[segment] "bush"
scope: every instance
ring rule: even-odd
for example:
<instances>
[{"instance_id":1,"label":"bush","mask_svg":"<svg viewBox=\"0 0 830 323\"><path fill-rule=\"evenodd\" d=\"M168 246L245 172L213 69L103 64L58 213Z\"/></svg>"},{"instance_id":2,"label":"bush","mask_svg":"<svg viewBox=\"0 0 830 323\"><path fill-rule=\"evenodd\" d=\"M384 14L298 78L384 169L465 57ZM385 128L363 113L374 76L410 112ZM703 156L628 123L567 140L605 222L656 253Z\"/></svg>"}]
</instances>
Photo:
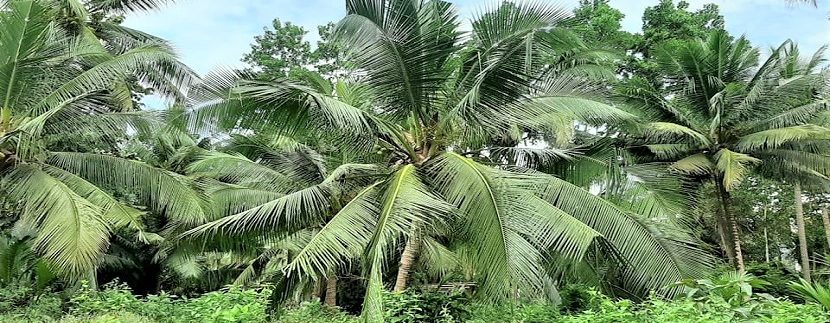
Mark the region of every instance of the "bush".
<instances>
[{"instance_id":1,"label":"bush","mask_svg":"<svg viewBox=\"0 0 830 323\"><path fill-rule=\"evenodd\" d=\"M756 277L762 277L768 284L755 288L755 292L766 293L775 297L791 297L795 295L788 284L793 281L799 280L799 274L791 270L784 264L780 262L773 262L771 263L752 263L747 266L746 272Z\"/></svg>"},{"instance_id":2,"label":"bush","mask_svg":"<svg viewBox=\"0 0 830 323\"><path fill-rule=\"evenodd\" d=\"M68 316L58 321L61 323L151 323L156 321L132 313L126 312L119 312L117 313L112 313L94 316Z\"/></svg>"},{"instance_id":3,"label":"bush","mask_svg":"<svg viewBox=\"0 0 830 323\"><path fill-rule=\"evenodd\" d=\"M417 290L411 289L401 293L387 292L384 296L384 304L387 322L403 322L407 323L422 322L440 322L444 323L463 322L468 318L469 314L467 307L469 302L466 296L460 292L447 293L435 290Z\"/></svg>"},{"instance_id":4,"label":"bush","mask_svg":"<svg viewBox=\"0 0 830 323\"><path fill-rule=\"evenodd\" d=\"M701 302L690 299L667 301L656 298L651 298L641 304L635 304L627 300L614 301L598 293L594 302L595 307L580 314L571 316L563 316L560 321L565 323L620 322L685 322L689 323L698 322L767 322L771 323L820 322L826 322L828 313L823 312L818 306L796 304L786 301L772 300L759 302L755 301L746 304L754 309L746 313L737 312L728 302L716 297Z\"/></svg>"},{"instance_id":5,"label":"bush","mask_svg":"<svg viewBox=\"0 0 830 323\"><path fill-rule=\"evenodd\" d=\"M808 282L801 278L798 282L794 282L790 283L792 290L800 297L806 301L817 303L825 309L830 311L830 286L825 286L819 283L812 283Z\"/></svg>"},{"instance_id":6,"label":"bush","mask_svg":"<svg viewBox=\"0 0 830 323\"><path fill-rule=\"evenodd\" d=\"M575 313L580 312L588 308L592 296L590 292L591 287L583 284L569 284L560 290L561 303L560 306L561 311L568 313Z\"/></svg>"},{"instance_id":7,"label":"bush","mask_svg":"<svg viewBox=\"0 0 830 323\"><path fill-rule=\"evenodd\" d=\"M294 308L287 309L280 314L276 322L283 323L342 323L354 323L363 322L356 317L348 315L336 308L325 306L317 302L305 302Z\"/></svg>"},{"instance_id":8,"label":"bush","mask_svg":"<svg viewBox=\"0 0 830 323\"><path fill-rule=\"evenodd\" d=\"M385 293L386 322L467 322L474 323L505 322L528 323L557 322L747 322L791 323L800 322L826 322L828 315L818 304L795 304L787 300L753 292L754 286L765 286L758 279L748 275L730 274L710 280L692 280L681 283L688 289L685 297L674 300L667 300L653 295L641 303L612 299L594 290L583 289L584 293L574 293L584 311L568 313L555 306L545 303L482 304L472 303L462 294L450 294L429 290L412 290L402 293ZM193 298L179 297L163 294L137 298L123 285L110 285L100 291L83 288L69 301L69 314L60 320L62 300L57 294L48 293L39 295L22 306L0 315L0 322L22 323L43 322L92 322L121 323L168 322L269 322L266 307L271 290L266 288L244 290L232 288L206 294ZM291 323L361 323L359 318L316 302L306 302L284 310L270 322ZM4 291L0 293L7 296L7 302L21 305L20 291Z\"/></svg>"},{"instance_id":9,"label":"bush","mask_svg":"<svg viewBox=\"0 0 830 323\"><path fill-rule=\"evenodd\" d=\"M47 291L37 292L31 286L19 285L8 285L0 290L0 321L5 322L36 322L53 320L59 318L62 314L63 298L58 294Z\"/></svg>"},{"instance_id":10,"label":"bush","mask_svg":"<svg viewBox=\"0 0 830 323\"><path fill-rule=\"evenodd\" d=\"M157 322L184 322L188 321L209 322L267 322L267 306L271 290L267 288L257 289L241 289L231 288L216 292L208 293L194 299L178 298L164 294L138 298L124 285L109 285L100 292L85 287L70 300L71 308L70 314L75 316L102 315L109 315L113 313L128 313Z\"/></svg>"},{"instance_id":11,"label":"bush","mask_svg":"<svg viewBox=\"0 0 830 323\"><path fill-rule=\"evenodd\" d=\"M471 306L471 319L467 322L476 323L503 322L530 323L537 323L556 322L560 316L559 311L556 307L546 303L537 303L511 304L492 305L476 304Z\"/></svg>"}]
</instances>

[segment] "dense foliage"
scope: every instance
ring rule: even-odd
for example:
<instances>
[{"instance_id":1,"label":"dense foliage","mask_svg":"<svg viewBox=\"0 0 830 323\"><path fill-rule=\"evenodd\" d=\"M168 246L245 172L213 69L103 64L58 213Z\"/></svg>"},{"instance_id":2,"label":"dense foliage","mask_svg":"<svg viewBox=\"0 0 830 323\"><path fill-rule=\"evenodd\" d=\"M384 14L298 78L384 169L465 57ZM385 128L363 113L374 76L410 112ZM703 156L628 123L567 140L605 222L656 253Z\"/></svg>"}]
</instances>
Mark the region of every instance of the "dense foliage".
<instances>
[{"instance_id":1,"label":"dense foliage","mask_svg":"<svg viewBox=\"0 0 830 323\"><path fill-rule=\"evenodd\" d=\"M312 46L303 27L277 18L255 38L242 68L197 75L181 62L167 40L121 25L124 15L163 8L164 0L0 0L0 318L4 321L203 322L643 322L822 322L830 309L830 289L826 275L830 266L830 72L824 47L806 56L792 40L765 51L724 30L725 18L714 3L693 11L686 1L661 0L644 11L642 34L622 30L622 13L605 0L583 0L573 11L541 1L496 3L471 16L440 0L347 0L345 18L318 27L319 40ZM140 101L146 94L162 95L170 106L160 111L145 111Z\"/></svg>"},{"instance_id":2,"label":"dense foliage","mask_svg":"<svg viewBox=\"0 0 830 323\"><path fill-rule=\"evenodd\" d=\"M672 302L655 296L638 303L627 300L613 300L590 288L583 297L584 308L577 310L567 310L543 303L531 302L520 304L505 303L499 305L476 303L463 294L424 290L401 293L387 293L384 299L387 322L637 322L825 322L827 313L818 305L805 305L753 292L753 286L766 284L753 276L741 276L733 274L724 275L714 281L702 280L685 282L697 291ZM205 294L196 298L178 297L166 294L137 297L123 285L107 285L100 291L91 290L86 287L64 302L59 295L46 294L40 299L0 315L4 322L58 321L63 322L89 321L96 322L181 322L197 320L201 322L278 322L289 323L310 322L347 323L361 321L356 317L316 302L305 302L293 305L276 313L266 309L271 287L243 290L231 288ZM0 301L7 301L15 297L0 294ZM62 306L67 307L66 313L61 310Z\"/></svg>"}]
</instances>

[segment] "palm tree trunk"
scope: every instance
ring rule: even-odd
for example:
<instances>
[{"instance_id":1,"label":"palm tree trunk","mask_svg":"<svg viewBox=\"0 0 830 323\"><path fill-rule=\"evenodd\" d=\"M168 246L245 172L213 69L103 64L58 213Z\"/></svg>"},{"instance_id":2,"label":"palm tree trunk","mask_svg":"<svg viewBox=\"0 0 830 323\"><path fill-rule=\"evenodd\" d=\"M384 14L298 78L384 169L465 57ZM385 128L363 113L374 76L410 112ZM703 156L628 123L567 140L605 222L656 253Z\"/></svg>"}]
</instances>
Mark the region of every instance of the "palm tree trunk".
<instances>
[{"instance_id":1,"label":"palm tree trunk","mask_svg":"<svg viewBox=\"0 0 830 323\"><path fill-rule=\"evenodd\" d=\"M315 301L319 302L320 301L322 296L323 296L324 288L323 282L319 281L318 280L315 284L312 294L312 300Z\"/></svg>"},{"instance_id":2,"label":"palm tree trunk","mask_svg":"<svg viewBox=\"0 0 830 323\"><path fill-rule=\"evenodd\" d=\"M717 228L720 239L721 247L725 253L728 259L729 263L735 265L736 263L735 257L734 248L732 244L732 236L728 221L726 221L726 217L723 213L722 207L719 206L717 212L716 216Z\"/></svg>"},{"instance_id":3,"label":"palm tree trunk","mask_svg":"<svg viewBox=\"0 0 830 323\"><path fill-rule=\"evenodd\" d=\"M9 107L4 107L0 108L0 135L4 135L10 130L11 114L11 108Z\"/></svg>"},{"instance_id":4,"label":"palm tree trunk","mask_svg":"<svg viewBox=\"0 0 830 323\"><path fill-rule=\"evenodd\" d=\"M800 183L795 183L794 188L794 202L796 220L801 262L802 272L804 279L809 282L811 281L810 265L808 252L805 225L805 221L803 211L803 205Z\"/></svg>"},{"instance_id":5,"label":"palm tree trunk","mask_svg":"<svg viewBox=\"0 0 830 323\"><path fill-rule=\"evenodd\" d=\"M769 242L767 229L768 228L764 227L764 231L765 251L765 261L766 263L770 263L770 259Z\"/></svg>"},{"instance_id":6,"label":"palm tree trunk","mask_svg":"<svg viewBox=\"0 0 830 323\"><path fill-rule=\"evenodd\" d=\"M326 280L325 300L324 304L332 307L337 306L337 280L338 282L337 276L333 274L333 275Z\"/></svg>"},{"instance_id":7,"label":"palm tree trunk","mask_svg":"<svg viewBox=\"0 0 830 323\"><path fill-rule=\"evenodd\" d=\"M718 194L720 198L724 221L728 223L728 228L723 231L730 230L732 241L732 245L734 252L735 265L740 273L745 273L745 267L742 252L739 228L736 218L731 212L731 196L724 186L722 180L718 179L716 184L718 189Z\"/></svg>"},{"instance_id":8,"label":"palm tree trunk","mask_svg":"<svg viewBox=\"0 0 830 323\"><path fill-rule=\"evenodd\" d=\"M417 233L411 235L403 251L394 289L395 292L400 292L406 289L410 272L419 248L419 241Z\"/></svg>"},{"instance_id":9,"label":"palm tree trunk","mask_svg":"<svg viewBox=\"0 0 830 323\"><path fill-rule=\"evenodd\" d=\"M763 208L764 220L764 226L763 230L764 232L765 252L765 259L766 263L770 263L770 258L769 239L768 235L767 222L768 208L766 204L765 203Z\"/></svg>"},{"instance_id":10,"label":"palm tree trunk","mask_svg":"<svg viewBox=\"0 0 830 323\"><path fill-rule=\"evenodd\" d=\"M738 224L736 218L730 215L729 219L731 226L734 245L735 251L735 256L738 269L740 273L745 273L745 266L742 254L742 250L740 237Z\"/></svg>"},{"instance_id":11,"label":"palm tree trunk","mask_svg":"<svg viewBox=\"0 0 830 323\"><path fill-rule=\"evenodd\" d=\"M825 236L827 240L827 247L829 251L830 249L830 215L828 214L828 210L827 206L822 206L821 208L822 218L824 226L825 232Z\"/></svg>"}]
</instances>

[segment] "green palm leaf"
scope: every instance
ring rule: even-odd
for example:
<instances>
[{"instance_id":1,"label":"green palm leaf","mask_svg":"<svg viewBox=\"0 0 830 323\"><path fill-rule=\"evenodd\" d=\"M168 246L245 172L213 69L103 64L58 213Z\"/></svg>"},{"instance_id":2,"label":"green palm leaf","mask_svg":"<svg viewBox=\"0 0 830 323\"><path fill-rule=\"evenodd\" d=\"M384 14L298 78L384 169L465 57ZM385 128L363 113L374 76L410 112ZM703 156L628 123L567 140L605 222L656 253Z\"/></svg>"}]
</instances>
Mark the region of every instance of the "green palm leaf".
<instances>
[{"instance_id":1,"label":"green palm leaf","mask_svg":"<svg viewBox=\"0 0 830 323\"><path fill-rule=\"evenodd\" d=\"M581 258L587 248L599 234L550 204L534 196L532 188L533 179L522 174L505 172L478 164L469 159L454 153L445 153L429 165L429 172L434 180L432 184L447 200L458 208L462 215L461 221L466 239L475 247L471 252L472 260L481 283L480 292L492 299L501 299L509 297L520 290L530 293L543 291L547 276L541 265L544 253L553 252L575 259Z\"/></svg>"},{"instance_id":2,"label":"green palm leaf","mask_svg":"<svg viewBox=\"0 0 830 323\"><path fill-rule=\"evenodd\" d=\"M396 246L399 239L410 234L415 227L434 224L444 220L445 216L452 210L452 206L433 195L421 181L414 165L409 164L402 167L385 182L385 188L380 200L381 204L375 228L366 248L363 263L363 268L369 278L366 295L363 307L363 315L369 320L382 317L383 312L382 295L383 285L382 276L383 268L387 261L387 257Z\"/></svg>"},{"instance_id":3,"label":"green palm leaf","mask_svg":"<svg viewBox=\"0 0 830 323\"><path fill-rule=\"evenodd\" d=\"M205 207L208 204L204 195L195 190L191 180L181 175L154 167L142 162L110 156L87 153L59 152L53 152L48 159L48 163L84 178L97 185L108 187L130 187L134 188L144 204L150 209L175 221L175 225L193 226L206 222L207 217Z\"/></svg>"},{"instance_id":4,"label":"green palm leaf","mask_svg":"<svg viewBox=\"0 0 830 323\"><path fill-rule=\"evenodd\" d=\"M765 149L773 149L778 148L785 144L804 140L808 139L813 140L830 140L830 128L826 128L821 126L809 124L794 126L779 128L765 130L749 134L742 137L737 141L737 150L744 152Z\"/></svg>"},{"instance_id":5,"label":"green palm leaf","mask_svg":"<svg viewBox=\"0 0 830 323\"><path fill-rule=\"evenodd\" d=\"M540 195L546 201L574 217L600 233L627 265L624 276L626 283L634 292L660 289L686 277L699 277L710 270L716 262L712 256L694 246L695 244L686 237L672 235L669 231L657 230L645 220L624 211L611 203L565 181L549 176L539 175L544 182ZM679 293L678 289L662 290L670 296Z\"/></svg>"},{"instance_id":6,"label":"green palm leaf","mask_svg":"<svg viewBox=\"0 0 830 323\"><path fill-rule=\"evenodd\" d=\"M21 202L21 222L37 230L37 235L34 242L36 250L46 258L59 274L70 279L88 274L96 268L109 243L108 239L110 234L108 222L104 218L100 207L83 198L62 182L33 165L20 165L3 179L8 182L6 186L12 199Z\"/></svg>"},{"instance_id":7,"label":"green palm leaf","mask_svg":"<svg viewBox=\"0 0 830 323\"><path fill-rule=\"evenodd\" d=\"M721 149L714 155L716 168L723 174L723 184L726 189L730 190L739 184L745 177L748 173L751 165L761 162L761 160L746 154L735 152L728 149Z\"/></svg>"}]
</instances>

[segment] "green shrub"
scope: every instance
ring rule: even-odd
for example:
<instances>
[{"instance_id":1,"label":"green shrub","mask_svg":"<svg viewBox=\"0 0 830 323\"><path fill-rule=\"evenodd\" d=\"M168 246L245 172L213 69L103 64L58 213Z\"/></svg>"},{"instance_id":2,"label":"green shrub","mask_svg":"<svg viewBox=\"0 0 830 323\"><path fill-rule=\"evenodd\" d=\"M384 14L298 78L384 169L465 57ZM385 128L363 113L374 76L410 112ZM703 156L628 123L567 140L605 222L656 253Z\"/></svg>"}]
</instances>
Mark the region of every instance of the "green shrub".
<instances>
[{"instance_id":1,"label":"green shrub","mask_svg":"<svg viewBox=\"0 0 830 323\"><path fill-rule=\"evenodd\" d=\"M84 315L91 315L111 313L124 311L140 314L143 308L143 304L129 289L126 285L122 285L114 284L105 286L105 288L99 291L91 288L84 282L79 291L70 300L71 314Z\"/></svg>"},{"instance_id":2,"label":"green shrub","mask_svg":"<svg viewBox=\"0 0 830 323\"><path fill-rule=\"evenodd\" d=\"M561 317L560 321L568 323L585 322L683 322L690 323L701 322L768 322L772 323L819 322L826 322L829 314L822 311L820 307L812 304L795 304L787 300L777 299L753 292L750 287L757 282L755 278L728 275L711 281L698 282L689 292L688 297L675 300L666 300L653 296L641 303L635 304L629 300L613 300L599 293L593 292L591 308L579 314Z\"/></svg>"},{"instance_id":3,"label":"green shrub","mask_svg":"<svg viewBox=\"0 0 830 323\"><path fill-rule=\"evenodd\" d=\"M412 290L402 293L387 293L383 298L388 322L462 322L479 323L502 322L531 323L554 322L576 323L609 322L688 322L765 322L769 323L828 322L828 315L818 303L796 304L787 300L753 292L754 286L765 286L752 276L730 274L710 280L698 280L682 282L688 290L684 297L672 301L653 296L640 303L612 299L594 290L584 289L585 293L576 294L584 311L568 313L555 306L539 302L492 304L471 303L463 294L450 294L429 290ZM173 296L164 294L141 297L135 296L123 285L110 285L99 291L83 288L69 301L70 308L67 316L60 319L62 300L57 294L49 293L39 295L25 304L0 315L0 322L21 323L48 322L100 322L104 323L175 322L268 322L267 305L271 292L270 288L240 289L231 288L191 298ZM317 302L306 302L284 310L270 322L289 323L356 323L362 320L338 309L325 306ZM7 297L9 303L21 304L20 291L2 291Z\"/></svg>"},{"instance_id":4,"label":"green shrub","mask_svg":"<svg viewBox=\"0 0 830 323\"><path fill-rule=\"evenodd\" d=\"M206 294L191 299L174 297L164 294L138 298L124 285L110 285L99 292L85 287L70 300L71 307L70 314L77 316L94 315L107 315L113 313L129 313L158 322L185 322L189 321L206 322L267 322L267 311L268 299L271 292L270 288L255 289L242 289L232 288Z\"/></svg>"},{"instance_id":5,"label":"green shrub","mask_svg":"<svg viewBox=\"0 0 830 323\"><path fill-rule=\"evenodd\" d=\"M592 296L590 292L591 287L583 284L570 284L563 287L560 291L561 303L559 307L562 312L569 313L575 313L580 312L588 308Z\"/></svg>"},{"instance_id":6,"label":"green shrub","mask_svg":"<svg viewBox=\"0 0 830 323\"><path fill-rule=\"evenodd\" d=\"M62 314L63 298L58 294L47 291L36 292L31 286L11 284L0 289L0 314L2 314L0 322L37 322L53 320L59 318Z\"/></svg>"},{"instance_id":7,"label":"green shrub","mask_svg":"<svg viewBox=\"0 0 830 323\"><path fill-rule=\"evenodd\" d=\"M760 279L750 274L742 274L735 272L727 272L713 279L709 279L685 280L678 283L677 285L686 287L686 296L687 300L694 301L699 304L718 304L725 303L731 311L741 317L751 317L757 311L761 309L761 304L774 300L773 296L763 293L756 293L755 289L770 285L765 281Z\"/></svg>"},{"instance_id":8,"label":"green shrub","mask_svg":"<svg viewBox=\"0 0 830 323\"><path fill-rule=\"evenodd\" d=\"M402 322L406 323L423 322L439 322L444 323L459 322L463 322L469 317L469 311L467 308L469 301L463 293L459 292L454 292L448 293L435 290L421 290L411 289L404 292L387 292L384 296L384 306L386 313L386 318L387 322Z\"/></svg>"},{"instance_id":9,"label":"green shrub","mask_svg":"<svg viewBox=\"0 0 830 323\"><path fill-rule=\"evenodd\" d=\"M478 304L471 305L471 319L467 322L476 323L504 322L529 323L535 323L556 322L560 316L558 308L550 304L538 302L533 303L492 305Z\"/></svg>"},{"instance_id":10,"label":"green shrub","mask_svg":"<svg viewBox=\"0 0 830 323\"><path fill-rule=\"evenodd\" d=\"M150 323L155 322L154 320L128 312L120 312L116 313L111 313L93 316L72 316L72 315L65 317L58 322L63 323Z\"/></svg>"},{"instance_id":11,"label":"green shrub","mask_svg":"<svg viewBox=\"0 0 830 323\"><path fill-rule=\"evenodd\" d=\"M827 310L830 310L830 286L825 286L819 283L812 283L808 282L801 278L798 282L791 282L790 285L794 292L805 301L814 302L822 306Z\"/></svg>"},{"instance_id":12,"label":"green shrub","mask_svg":"<svg viewBox=\"0 0 830 323\"><path fill-rule=\"evenodd\" d=\"M0 289L0 313L6 313L23 306L27 306L31 297L34 295L34 291L30 286L11 284Z\"/></svg>"},{"instance_id":13,"label":"green shrub","mask_svg":"<svg viewBox=\"0 0 830 323\"><path fill-rule=\"evenodd\" d=\"M363 322L357 317L348 315L336 308L325 306L317 302L305 302L296 307L284 310L275 321L281 323L340 323L354 323Z\"/></svg>"},{"instance_id":14,"label":"green shrub","mask_svg":"<svg viewBox=\"0 0 830 323\"><path fill-rule=\"evenodd\" d=\"M795 296L788 283L799 280L799 275L784 264L780 262L773 262L771 263L751 263L747 265L746 272L756 277L761 277L767 284L753 288L756 293L766 293L775 297L790 297Z\"/></svg>"}]
</instances>

